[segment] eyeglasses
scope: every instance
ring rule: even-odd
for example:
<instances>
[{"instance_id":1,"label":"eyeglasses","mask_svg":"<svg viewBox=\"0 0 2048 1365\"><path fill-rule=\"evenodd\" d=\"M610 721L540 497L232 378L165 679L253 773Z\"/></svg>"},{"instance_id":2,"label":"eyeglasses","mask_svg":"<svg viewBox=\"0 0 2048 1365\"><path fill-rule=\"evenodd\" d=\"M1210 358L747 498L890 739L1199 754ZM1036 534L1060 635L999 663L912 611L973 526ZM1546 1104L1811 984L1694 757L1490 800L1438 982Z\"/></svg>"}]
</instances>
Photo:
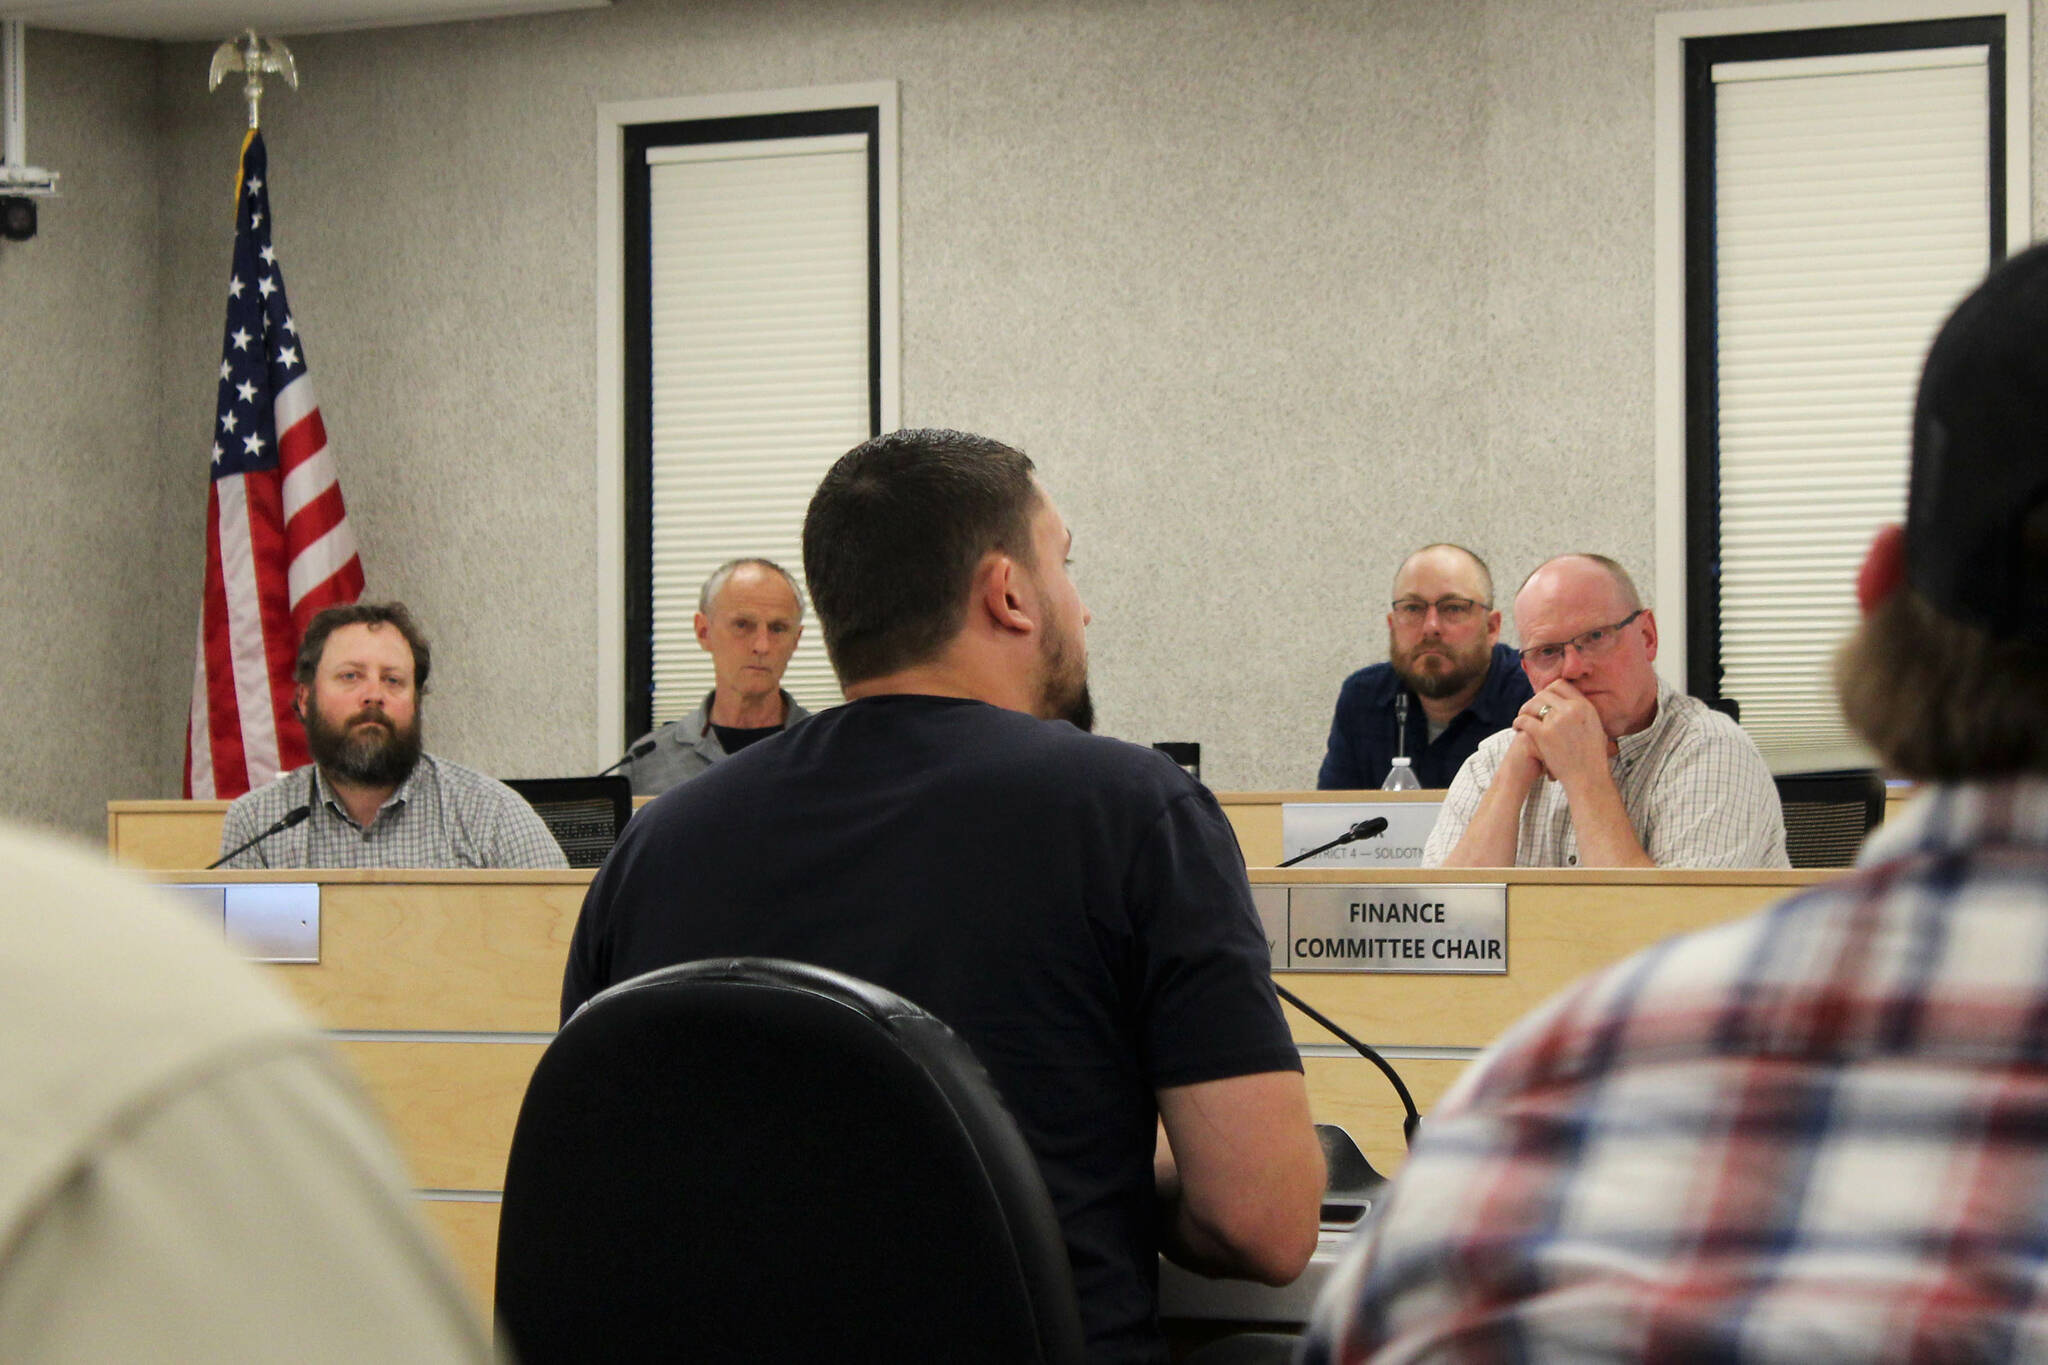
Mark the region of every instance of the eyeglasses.
<instances>
[{"instance_id":1,"label":"eyeglasses","mask_svg":"<svg viewBox=\"0 0 2048 1365\"><path fill-rule=\"evenodd\" d=\"M1567 649L1576 649L1583 659L1595 659L1611 653L1621 638L1620 633L1648 609L1640 607L1618 623L1592 629L1563 642L1538 646L1520 651L1525 668L1539 672L1550 672L1562 667Z\"/></svg>"},{"instance_id":2,"label":"eyeglasses","mask_svg":"<svg viewBox=\"0 0 2048 1365\"><path fill-rule=\"evenodd\" d=\"M1390 603L1391 610L1398 621L1405 625L1419 626L1433 607L1441 622L1447 625L1460 625L1472 619L1476 614L1490 609L1490 604L1456 596L1448 596L1431 603L1418 598L1404 598Z\"/></svg>"}]
</instances>

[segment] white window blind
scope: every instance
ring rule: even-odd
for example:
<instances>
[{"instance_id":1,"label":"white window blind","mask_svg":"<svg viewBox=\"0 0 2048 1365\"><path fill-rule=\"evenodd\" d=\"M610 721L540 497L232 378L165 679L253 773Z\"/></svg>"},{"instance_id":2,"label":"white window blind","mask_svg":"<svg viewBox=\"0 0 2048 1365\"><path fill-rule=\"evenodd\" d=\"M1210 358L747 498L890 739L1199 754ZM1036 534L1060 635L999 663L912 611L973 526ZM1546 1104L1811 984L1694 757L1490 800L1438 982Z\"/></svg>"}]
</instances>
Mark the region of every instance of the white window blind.
<instances>
[{"instance_id":1,"label":"white window blind","mask_svg":"<svg viewBox=\"0 0 2048 1365\"><path fill-rule=\"evenodd\" d=\"M1939 322L1989 265L1989 88L1984 48L1961 48L1714 65L1722 692L1740 701L1743 725L1779 770L1867 762L1841 719L1831 675L1833 652L1855 622L1854 574L1877 526L1903 518L1913 399L1920 365Z\"/></svg>"},{"instance_id":2,"label":"white window blind","mask_svg":"<svg viewBox=\"0 0 2048 1365\"><path fill-rule=\"evenodd\" d=\"M810 496L831 462L870 433L870 320L867 137L853 134L649 149L653 723L657 726L692 711L713 688L712 664L693 636L698 589L716 565L743 555L770 558L802 580L801 523ZM804 636L782 684L806 707L817 709L840 701L813 613L806 611Z\"/></svg>"}]
</instances>

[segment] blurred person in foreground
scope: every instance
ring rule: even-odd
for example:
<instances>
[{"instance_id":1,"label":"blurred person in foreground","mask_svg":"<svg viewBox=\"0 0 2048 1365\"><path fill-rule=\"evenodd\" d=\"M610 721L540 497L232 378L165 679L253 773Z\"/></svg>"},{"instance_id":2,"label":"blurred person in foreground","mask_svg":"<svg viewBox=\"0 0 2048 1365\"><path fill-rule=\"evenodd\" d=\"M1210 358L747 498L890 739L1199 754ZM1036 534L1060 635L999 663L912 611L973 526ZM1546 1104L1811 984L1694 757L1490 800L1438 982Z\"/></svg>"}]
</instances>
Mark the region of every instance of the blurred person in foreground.
<instances>
[{"instance_id":1,"label":"blurred person in foreground","mask_svg":"<svg viewBox=\"0 0 2048 1365\"><path fill-rule=\"evenodd\" d=\"M57 845L0 829L0 1080L0 1360L204 1363L273 1360L304 1362L483 1362L492 1358L485 1334L418 1217L403 1170L356 1087L322 1041L255 970L231 959L216 917L209 937L190 908Z\"/></svg>"},{"instance_id":2,"label":"blurred person in foreground","mask_svg":"<svg viewBox=\"0 0 2048 1365\"><path fill-rule=\"evenodd\" d=\"M1320 1301L1306 1361L1990 1361L2048 1359L2048 1066L2048 444L2048 249L2034 248L1996 270L1951 316L1929 352L1917 399L1907 526L1879 532L1856 585L1864 619L1837 659L1836 681L1848 720L1892 769L1928 785L1908 810L1873 833L1853 872L1734 923L1672 939L1576 985L1504 1034L1443 1098L1389 1196Z\"/></svg>"}]
</instances>

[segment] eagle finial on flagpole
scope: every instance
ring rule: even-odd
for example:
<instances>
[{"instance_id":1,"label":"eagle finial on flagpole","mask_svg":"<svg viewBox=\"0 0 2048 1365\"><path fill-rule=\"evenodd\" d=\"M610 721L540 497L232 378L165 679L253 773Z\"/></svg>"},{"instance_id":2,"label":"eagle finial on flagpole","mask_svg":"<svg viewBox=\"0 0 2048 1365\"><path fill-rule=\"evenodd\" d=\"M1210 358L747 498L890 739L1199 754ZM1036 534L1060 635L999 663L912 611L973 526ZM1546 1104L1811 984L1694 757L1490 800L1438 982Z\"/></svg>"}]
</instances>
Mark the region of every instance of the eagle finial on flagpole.
<instances>
[{"instance_id":1,"label":"eagle finial on flagpole","mask_svg":"<svg viewBox=\"0 0 2048 1365\"><path fill-rule=\"evenodd\" d=\"M239 71L246 74L245 96L248 104L250 130L260 129L260 105L264 90L264 74L275 74L296 91L299 82L291 53L281 40L262 38L253 28L244 31L241 37L220 43L212 58L208 86L209 92L216 90L227 75Z\"/></svg>"}]
</instances>

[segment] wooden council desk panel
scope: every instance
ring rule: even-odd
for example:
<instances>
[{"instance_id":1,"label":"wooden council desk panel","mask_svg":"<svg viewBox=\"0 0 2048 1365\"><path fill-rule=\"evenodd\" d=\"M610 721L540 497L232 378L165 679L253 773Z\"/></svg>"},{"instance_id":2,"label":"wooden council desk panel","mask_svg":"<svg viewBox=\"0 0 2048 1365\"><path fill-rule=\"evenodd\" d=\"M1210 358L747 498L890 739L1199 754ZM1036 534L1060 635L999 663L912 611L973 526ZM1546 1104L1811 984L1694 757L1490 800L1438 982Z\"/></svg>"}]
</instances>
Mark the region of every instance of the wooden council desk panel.
<instances>
[{"instance_id":1,"label":"wooden council desk panel","mask_svg":"<svg viewBox=\"0 0 2048 1365\"><path fill-rule=\"evenodd\" d=\"M1260 869L1249 872L1253 885L1506 884L1508 972L1490 975L1293 971L1282 974L1283 985L1373 1045L1482 1047L1511 1023L1581 976L1674 934L1737 918L1805 887L1842 875L1841 870L1751 871L1572 869ZM1298 1043L1335 1043L1331 1034L1288 1007Z\"/></svg>"},{"instance_id":2,"label":"wooden council desk panel","mask_svg":"<svg viewBox=\"0 0 2048 1365\"><path fill-rule=\"evenodd\" d=\"M320 961L316 964L266 964L265 968L335 1040L335 1046L378 1106L422 1195L421 1214L441 1235L458 1272L486 1314L492 1301L498 1204L513 1127L534 1067L556 1026L567 947L591 877L591 871L431 871L275 870L252 872L156 870L156 880L215 883L315 882L321 887Z\"/></svg>"},{"instance_id":3,"label":"wooden council desk panel","mask_svg":"<svg viewBox=\"0 0 2048 1365\"><path fill-rule=\"evenodd\" d=\"M320 963L266 966L325 1029L383 1111L424 1197L422 1211L446 1239L463 1277L488 1306L494 1265L497 1203L512 1128L530 1073L554 1027L567 948L590 872L325 871L288 874L322 886ZM1531 870L1483 873L1267 869L1252 873L1255 884L1350 884L1506 880L1510 971L1504 977L1288 972L1284 983L1370 1043L1398 1046L1474 1047L1567 982L1672 932L1731 918L1835 873ZM1312 1109L1320 1121L1342 1123L1383 1173L1397 1170L1403 1157L1398 1103L1384 1078L1360 1058L1318 1054L1305 1059ZM1396 1067L1425 1111L1467 1065L1456 1058L1396 1058ZM266 882L280 873L163 871L152 874L165 881ZM1298 1041L1335 1041L1289 1009Z\"/></svg>"},{"instance_id":4,"label":"wooden council desk panel","mask_svg":"<svg viewBox=\"0 0 2048 1365\"><path fill-rule=\"evenodd\" d=\"M221 828L228 801L146 800L108 801L108 850L113 860L131 868L154 870L203 868L219 857ZM635 796L632 803L636 811L653 797Z\"/></svg>"},{"instance_id":5,"label":"wooden council desk panel","mask_svg":"<svg viewBox=\"0 0 2048 1365\"><path fill-rule=\"evenodd\" d=\"M108 851L116 862L138 869L171 869L204 868L219 856L221 826L229 801L128 800L108 802Z\"/></svg>"},{"instance_id":6,"label":"wooden council desk panel","mask_svg":"<svg viewBox=\"0 0 2048 1365\"><path fill-rule=\"evenodd\" d=\"M108 845L114 860L134 868L165 869L204 867L218 856L221 821L227 801L134 800L108 802ZM1282 808L1286 803L1371 802L1390 800L1442 799L1442 791L1388 793L1377 791L1280 791L1276 792L1216 792L1216 798L1233 825L1248 867L1272 867L1282 856ZM1890 818L1912 794L1912 788L1888 788L1885 818ZM636 809L651 798L635 797Z\"/></svg>"}]
</instances>

